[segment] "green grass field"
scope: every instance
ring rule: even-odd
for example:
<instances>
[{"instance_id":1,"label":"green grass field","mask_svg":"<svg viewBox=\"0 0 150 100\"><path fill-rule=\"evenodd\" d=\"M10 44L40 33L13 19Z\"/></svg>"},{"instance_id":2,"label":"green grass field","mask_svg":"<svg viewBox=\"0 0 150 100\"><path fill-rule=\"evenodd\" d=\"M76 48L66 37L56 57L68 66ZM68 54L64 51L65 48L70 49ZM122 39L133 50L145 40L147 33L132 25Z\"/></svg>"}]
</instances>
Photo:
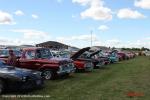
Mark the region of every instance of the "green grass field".
<instances>
[{"instance_id":1,"label":"green grass field","mask_svg":"<svg viewBox=\"0 0 150 100\"><path fill-rule=\"evenodd\" d=\"M146 57L136 57L135 59L119 62L115 64L112 64L105 67L107 68L101 69L96 69L89 73L75 73L74 75L64 79L50 80L45 82L45 88L27 93L25 94L28 95L48 95L51 97L43 99L46 100L97 100L150 100L150 58ZM127 95L130 91L135 93L134 97L130 97ZM24 98L25 100L28 99L32 99L30 100L37 99L42 99L40 98ZM15 100L17 99L12 99Z\"/></svg>"}]
</instances>

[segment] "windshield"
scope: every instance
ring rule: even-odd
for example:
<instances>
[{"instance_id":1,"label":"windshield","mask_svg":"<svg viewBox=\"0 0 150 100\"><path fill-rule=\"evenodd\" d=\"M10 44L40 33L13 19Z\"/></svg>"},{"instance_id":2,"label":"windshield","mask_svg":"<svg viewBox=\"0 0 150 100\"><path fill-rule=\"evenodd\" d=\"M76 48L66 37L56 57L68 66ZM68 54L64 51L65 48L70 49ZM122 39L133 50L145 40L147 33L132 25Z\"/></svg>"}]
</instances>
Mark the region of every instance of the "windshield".
<instances>
[{"instance_id":1,"label":"windshield","mask_svg":"<svg viewBox=\"0 0 150 100\"><path fill-rule=\"evenodd\" d=\"M0 56L9 56L9 50L7 49L5 50L0 50ZM13 51L15 55L20 57L21 56L21 52L18 50L13 50Z\"/></svg>"},{"instance_id":2,"label":"windshield","mask_svg":"<svg viewBox=\"0 0 150 100\"><path fill-rule=\"evenodd\" d=\"M8 56L9 54L8 50L0 50L0 56Z\"/></svg>"},{"instance_id":3,"label":"windshield","mask_svg":"<svg viewBox=\"0 0 150 100\"><path fill-rule=\"evenodd\" d=\"M70 56L69 52L60 52L59 55L63 58L70 58Z\"/></svg>"},{"instance_id":4,"label":"windshield","mask_svg":"<svg viewBox=\"0 0 150 100\"><path fill-rule=\"evenodd\" d=\"M15 55L20 57L21 55L21 51L15 50L14 49L14 53Z\"/></svg>"},{"instance_id":5,"label":"windshield","mask_svg":"<svg viewBox=\"0 0 150 100\"><path fill-rule=\"evenodd\" d=\"M48 59L52 57L52 54L51 54L49 49L40 49L36 51L36 56L37 58Z\"/></svg>"},{"instance_id":6,"label":"windshield","mask_svg":"<svg viewBox=\"0 0 150 100\"><path fill-rule=\"evenodd\" d=\"M106 55L102 52L100 52L99 51L98 56L100 56L101 57Z\"/></svg>"},{"instance_id":7,"label":"windshield","mask_svg":"<svg viewBox=\"0 0 150 100\"><path fill-rule=\"evenodd\" d=\"M54 57L60 57L61 55L57 52L51 51L51 55Z\"/></svg>"},{"instance_id":8,"label":"windshield","mask_svg":"<svg viewBox=\"0 0 150 100\"><path fill-rule=\"evenodd\" d=\"M110 54L112 55L110 56L114 56L114 57L118 55L114 52Z\"/></svg>"},{"instance_id":9,"label":"windshield","mask_svg":"<svg viewBox=\"0 0 150 100\"><path fill-rule=\"evenodd\" d=\"M85 52L79 57L82 58L90 58L90 53L89 52Z\"/></svg>"}]
</instances>

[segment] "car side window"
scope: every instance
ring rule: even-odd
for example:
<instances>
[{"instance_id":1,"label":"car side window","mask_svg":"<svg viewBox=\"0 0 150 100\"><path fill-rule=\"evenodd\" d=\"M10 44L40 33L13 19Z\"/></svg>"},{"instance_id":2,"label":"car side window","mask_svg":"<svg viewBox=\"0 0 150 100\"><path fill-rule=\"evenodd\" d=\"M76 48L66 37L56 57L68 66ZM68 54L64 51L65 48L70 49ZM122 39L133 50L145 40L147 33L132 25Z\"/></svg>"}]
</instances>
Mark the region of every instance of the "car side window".
<instances>
[{"instance_id":1,"label":"car side window","mask_svg":"<svg viewBox=\"0 0 150 100\"><path fill-rule=\"evenodd\" d=\"M113 52L111 55L114 57L117 55Z\"/></svg>"},{"instance_id":2,"label":"car side window","mask_svg":"<svg viewBox=\"0 0 150 100\"><path fill-rule=\"evenodd\" d=\"M51 55L50 51L47 49L43 49L42 51L41 49L42 57L43 58L49 58Z\"/></svg>"},{"instance_id":3,"label":"car side window","mask_svg":"<svg viewBox=\"0 0 150 100\"><path fill-rule=\"evenodd\" d=\"M25 55L26 59L34 59L35 57L35 51L27 51Z\"/></svg>"},{"instance_id":4,"label":"car side window","mask_svg":"<svg viewBox=\"0 0 150 100\"><path fill-rule=\"evenodd\" d=\"M49 49L39 49L41 50L37 50L36 53L36 57L39 58L46 59L51 57L51 53L50 53Z\"/></svg>"}]
</instances>

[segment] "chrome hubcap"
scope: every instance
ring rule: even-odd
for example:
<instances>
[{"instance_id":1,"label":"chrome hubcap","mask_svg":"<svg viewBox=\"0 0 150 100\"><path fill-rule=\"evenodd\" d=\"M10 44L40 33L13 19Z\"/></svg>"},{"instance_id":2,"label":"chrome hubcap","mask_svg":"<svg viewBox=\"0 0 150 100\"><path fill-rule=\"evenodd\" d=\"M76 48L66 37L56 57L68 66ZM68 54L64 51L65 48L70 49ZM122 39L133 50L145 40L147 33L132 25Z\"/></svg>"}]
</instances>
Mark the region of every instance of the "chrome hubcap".
<instances>
[{"instance_id":1,"label":"chrome hubcap","mask_svg":"<svg viewBox=\"0 0 150 100\"><path fill-rule=\"evenodd\" d=\"M51 79L52 74L51 76L51 71L45 71L44 74L45 79L48 79L46 80L50 79Z\"/></svg>"}]
</instances>

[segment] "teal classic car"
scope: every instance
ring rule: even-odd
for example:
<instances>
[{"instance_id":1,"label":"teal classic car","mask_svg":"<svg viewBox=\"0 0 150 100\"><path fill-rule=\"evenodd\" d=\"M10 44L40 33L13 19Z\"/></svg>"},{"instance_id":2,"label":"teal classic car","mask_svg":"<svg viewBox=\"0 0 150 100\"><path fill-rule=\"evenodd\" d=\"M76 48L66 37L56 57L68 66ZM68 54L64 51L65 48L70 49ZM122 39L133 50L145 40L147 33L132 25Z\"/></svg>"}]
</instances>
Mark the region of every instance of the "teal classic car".
<instances>
[{"instance_id":1,"label":"teal classic car","mask_svg":"<svg viewBox=\"0 0 150 100\"><path fill-rule=\"evenodd\" d=\"M119 61L119 57L117 53L118 52L112 52L114 51L110 52L106 52L109 58L111 63L114 63Z\"/></svg>"}]
</instances>

